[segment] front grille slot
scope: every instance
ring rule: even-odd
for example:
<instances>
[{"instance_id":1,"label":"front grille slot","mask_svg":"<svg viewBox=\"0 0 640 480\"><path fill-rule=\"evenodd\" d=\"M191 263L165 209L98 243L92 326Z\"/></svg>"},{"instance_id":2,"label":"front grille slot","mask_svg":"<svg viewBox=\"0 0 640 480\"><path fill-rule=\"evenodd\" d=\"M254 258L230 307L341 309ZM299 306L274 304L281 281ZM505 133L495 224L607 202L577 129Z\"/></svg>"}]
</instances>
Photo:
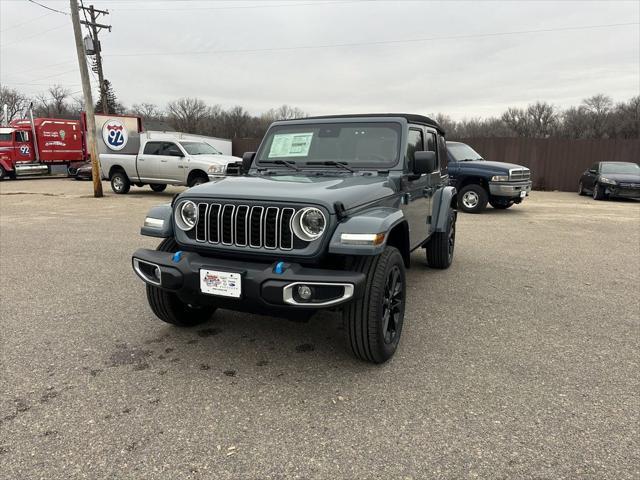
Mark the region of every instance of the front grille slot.
<instances>
[{"instance_id":1,"label":"front grille slot","mask_svg":"<svg viewBox=\"0 0 640 480\"><path fill-rule=\"evenodd\" d=\"M289 207L285 208L226 204L216 204L198 203L198 220L195 230L196 241L230 246L288 250L293 249L294 237L291 225L296 209Z\"/></svg>"},{"instance_id":2,"label":"front grille slot","mask_svg":"<svg viewBox=\"0 0 640 480\"><path fill-rule=\"evenodd\" d=\"M509 173L509 179L512 181L525 181L530 179L530 170L525 168L520 168L522 169L511 169Z\"/></svg>"},{"instance_id":3,"label":"front grille slot","mask_svg":"<svg viewBox=\"0 0 640 480\"><path fill-rule=\"evenodd\" d=\"M220 210L221 206L217 204L211 204L208 217L208 230L209 236L208 240L212 243L219 243L219 218Z\"/></svg>"},{"instance_id":4,"label":"front grille slot","mask_svg":"<svg viewBox=\"0 0 640 480\"><path fill-rule=\"evenodd\" d=\"M206 241L206 221L201 221L199 220L196 226L196 240L200 242ZM208 206L206 203L198 203L198 219L206 219L206 215Z\"/></svg>"}]
</instances>

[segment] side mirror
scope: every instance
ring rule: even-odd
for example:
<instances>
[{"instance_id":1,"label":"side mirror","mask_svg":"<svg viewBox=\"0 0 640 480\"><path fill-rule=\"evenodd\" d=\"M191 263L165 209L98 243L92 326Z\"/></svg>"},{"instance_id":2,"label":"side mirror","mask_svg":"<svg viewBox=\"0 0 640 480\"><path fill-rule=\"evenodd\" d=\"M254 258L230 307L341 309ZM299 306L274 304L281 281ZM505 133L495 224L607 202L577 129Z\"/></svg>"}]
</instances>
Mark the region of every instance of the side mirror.
<instances>
[{"instance_id":1,"label":"side mirror","mask_svg":"<svg viewBox=\"0 0 640 480\"><path fill-rule=\"evenodd\" d=\"M413 172L416 175L429 174L435 172L437 169L437 162L436 153L433 151L417 151L414 153Z\"/></svg>"},{"instance_id":2,"label":"side mirror","mask_svg":"<svg viewBox=\"0 0 640 480\"><path fill-rule=\"evenodd\" d=\"M246 152L243 154L242 161L242 172L247 173L250 169L255 156L256 152Z\"/></svg>"}]
</instances>

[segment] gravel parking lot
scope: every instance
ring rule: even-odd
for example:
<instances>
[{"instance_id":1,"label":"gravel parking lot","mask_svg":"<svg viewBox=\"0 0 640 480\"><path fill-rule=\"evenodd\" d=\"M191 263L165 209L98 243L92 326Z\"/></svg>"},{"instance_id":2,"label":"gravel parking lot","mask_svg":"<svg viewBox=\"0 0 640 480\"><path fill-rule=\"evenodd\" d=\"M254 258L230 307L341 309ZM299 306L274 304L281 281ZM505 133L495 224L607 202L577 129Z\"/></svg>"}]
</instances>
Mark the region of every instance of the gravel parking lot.
<instances>
[{"instance_id":1,"label":"gravel parking lot","mask_svg":"<svg viewBox=\"0 0 640 480\"><path fill-rule=\"evenodd\" d=\"M422 252L413 253L414 266L409 272L409 303L401 345L394 359L381 367L353 360L344 347L338 316L319 314L307 324L220 310L209 324L183 331L157 321L147 306L143 285L130 269L130 254L140 246L154 247L158 241L139 236L139 228L149 206L169 201L178 188L159 194L136 188L128 196L114 196L105 184L105 199L92 199L90 183L61 179L37 179L0 182L0 270L2 281L0 396L0 477L9 479L54 478L563 478L638 478L640 472L639 410L640 276L640 201L597 202L571 193L534 192L524 204L505 211L489 209L482 215L459 215L455 264L446 272L425 268Z\"/></svg>"}]
</instances>

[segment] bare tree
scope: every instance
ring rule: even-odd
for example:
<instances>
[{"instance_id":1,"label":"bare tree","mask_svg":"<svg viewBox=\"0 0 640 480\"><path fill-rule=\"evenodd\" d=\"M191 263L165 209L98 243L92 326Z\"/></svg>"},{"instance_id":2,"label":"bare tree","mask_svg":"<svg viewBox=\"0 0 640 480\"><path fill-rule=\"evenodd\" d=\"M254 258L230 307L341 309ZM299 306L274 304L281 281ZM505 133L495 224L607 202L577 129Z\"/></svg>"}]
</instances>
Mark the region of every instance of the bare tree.
<instances>
[{"instance_id":1,"label":"bare tree","mask_svg":"<svg viewBox=\"0 0 640 480\"><path fill-rule=\"evenodd\" d=\"M1 110L6 103L7 107L7 111L8 115L7 122L20 118L24 115L24 112L28 106L29 100L26 96L17 90L2 86L0 86L0 108Z\"/></svg>"},{"instance_id":2,"label":"bare tree","mask_svg":"<svg viewBox=\"0 0 640 480\"><path fill-rule=\"evenodd\" d=\"M201 99L188 97L184 97L171 102L167 106L168 118L173 127L180 131L191 133L198 133L202 122L206 115L208 110L207 106Z\"/></svg>"},{"instance_id":3,"label":"bare tree","mask_svg":"<svg viewBox=\"0 0 640 480\"><path fill-rule=\"evenodd\" d=\"M598 94L583 100L583 105L588 114L590 129L589 136L595 138L602 138L607 136L608 125L607 125L613 105L613 101L610 97L603 94Z\"/></svg>"},{"instance_id":4,"label":"bare tree","mask_svg":"<svg viewBox=\"0 0 640 480\"><path fill-rule=\"evenodd\" d=\"M39 94L35 97L36 103L34 110L37 116L52 117L60 117L65 118L74 116L68 103L71 97L71 91L59 85L54 85L48 89L47 93Z\"/></svg>"},{"instance_id":5,"label":"bare tree","mask_svg":"<svg viewBox=\"0 0 640 480\"><path fill-rule=\"evenodd\" d=\"M129 111L132 114L137 115L149 120L162 120L164 117L164 113L156 104L143 102L134 104Z\"/></svg>"},{"instance_id":6,"label":"bare tree","mask_svg":"<svg viewBox=\"0 0 640 480\"><path fill-rule=\"evenodd\" d=\"M558 128L558 116L553 105L545 102L537 101L537 102L528 106L526 111L528 130L528 136L532 137L545 138L552 136Z\"/></svg>"},{"instance_id":7,"label":"bare tree","mask_svg":"<svg viewBox=\"0 0 640 480\"><path fill-rule=\"evenodd\" d=\"M503 114L501 118L504 123L519 136L528 136L530 132L529 117L528 119L527 111L521 108L511 107Z\"/></svg>"}]
</instances>

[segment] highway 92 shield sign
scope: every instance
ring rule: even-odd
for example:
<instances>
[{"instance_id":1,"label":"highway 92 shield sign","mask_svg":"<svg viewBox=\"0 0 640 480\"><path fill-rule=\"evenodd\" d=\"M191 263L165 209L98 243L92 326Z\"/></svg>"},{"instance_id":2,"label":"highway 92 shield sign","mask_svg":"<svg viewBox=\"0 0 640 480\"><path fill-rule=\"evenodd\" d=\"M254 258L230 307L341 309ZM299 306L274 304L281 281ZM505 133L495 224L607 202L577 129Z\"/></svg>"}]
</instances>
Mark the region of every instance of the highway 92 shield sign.
<instances>
[{"instance_id":1,"label":"highway 92 shield sign","mask_svg":"<svg viewBox=\"0 0 640 480\"><path fill-rule=\"evenodd\" d=\"M105 143L109 149L116 151L122 150L126 146L128 139L128 134L124 125L119 120L109 120L103 125L102 132L102 136Z\"/></svg>"}]
</instances>

